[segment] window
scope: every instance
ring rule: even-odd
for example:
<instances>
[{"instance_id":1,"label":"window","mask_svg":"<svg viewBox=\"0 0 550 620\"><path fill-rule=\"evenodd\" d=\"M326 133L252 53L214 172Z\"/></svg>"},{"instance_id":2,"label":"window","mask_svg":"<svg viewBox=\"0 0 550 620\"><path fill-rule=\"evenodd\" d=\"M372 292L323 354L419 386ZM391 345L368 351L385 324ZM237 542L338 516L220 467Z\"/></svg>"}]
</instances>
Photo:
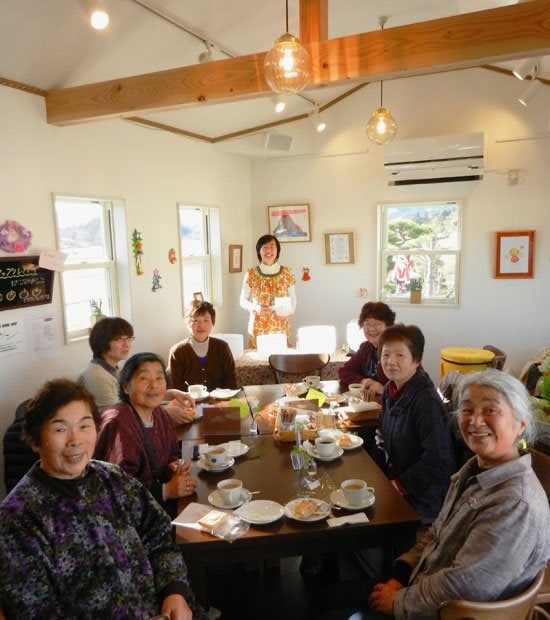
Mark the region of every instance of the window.
<instances>
[{"instance_id":1,"label":"window","mask_svg":"<svg viewBox=\"0 0 550 620\"><path fill-rule=\"evenodd\" d=\"M186 315L189 304L201 294L203 299L217 305L222 305L220 221L219 209L212 207L206 207L178 204L182 277L183 305L184 316Z\"/></svg>"},{"instance_id":2,"label":"window","mask_svg":"<svg viewBox=\"0 0 550 620\"><path fill-rule=\"evenodd\" d=\"M461 246L461 204L457 202L441 202L420 204L381 204L378 211L380 248L379 257L379 283L380 299L390 303L409 300L411 290L422 290L422 304L443 305L458 305L460 252Z\"/></svg>"},{"instance_id":3,"label":"window","mask_svg":"<svg viewBox=\"0 0 550 620\"><path fill-rule=\"evenodd\" d=\"M116 259L115 244L115 225L118 221L121 237L124 238L123 206L112 201L78 198L56 195L54 199L55 218L58 249L68 255L61 277L64 312L65 332L67 342L87 337L95 315L100 308L101 314L112 316L120 314L119 285L119 276Z\"/></svg>"}]
</instances>

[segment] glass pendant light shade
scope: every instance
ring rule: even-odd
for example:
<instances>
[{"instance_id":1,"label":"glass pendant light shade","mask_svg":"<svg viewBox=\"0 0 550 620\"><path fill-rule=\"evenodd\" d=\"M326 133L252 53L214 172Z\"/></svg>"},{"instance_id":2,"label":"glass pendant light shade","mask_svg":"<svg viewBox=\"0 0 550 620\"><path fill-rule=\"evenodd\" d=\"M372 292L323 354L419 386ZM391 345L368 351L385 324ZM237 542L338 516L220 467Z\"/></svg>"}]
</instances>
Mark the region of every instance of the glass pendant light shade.
<instances>
[{"instance_id":1,"label":"glass pendant light shade","mask_svg":"<svg viewBox=\"0 0 550 620\"><path fill-rule=\"evenodd\" d=\"M266 81L270 89L280 94L290 94L300 92L306 86L309 75L309 54L297 38L287 32L276 40L273 48L267 53L264 63L264 72Z\"/></svg>"},{"instance_id":2,"label":"glass pendant light shade","mask_svg":"<svg viewBox=\"0 0 550 620\"><path fill-rule=\"evenodd\" d=\"M384 144L393 140L397 133L397 125L395 119L387 109L383 107L380 107L374 111L366 126L366 132L368 139L377 144Z\"/></svg>"}]
</instances>

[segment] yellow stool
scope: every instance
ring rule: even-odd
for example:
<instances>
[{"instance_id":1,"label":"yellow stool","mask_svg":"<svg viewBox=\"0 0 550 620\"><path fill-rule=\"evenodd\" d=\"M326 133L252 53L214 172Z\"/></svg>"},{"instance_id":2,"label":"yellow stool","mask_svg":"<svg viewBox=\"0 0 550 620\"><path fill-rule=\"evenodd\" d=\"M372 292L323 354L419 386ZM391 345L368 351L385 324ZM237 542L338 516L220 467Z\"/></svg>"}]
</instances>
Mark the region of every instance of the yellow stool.
<instances>
[{"instance_id":1,"label":"yellow stool","mask_svg":"<svg viewBox=\"0 0 550 620\"><path fill-rule=\"evenodd\" d=\"M461 373L467 373L485 369L492 366L492 362L494 357L494 353L485 349L477 348L450 347L441 350L441 377L451 371L455 370Z\"/></svg>"}]
</instances>

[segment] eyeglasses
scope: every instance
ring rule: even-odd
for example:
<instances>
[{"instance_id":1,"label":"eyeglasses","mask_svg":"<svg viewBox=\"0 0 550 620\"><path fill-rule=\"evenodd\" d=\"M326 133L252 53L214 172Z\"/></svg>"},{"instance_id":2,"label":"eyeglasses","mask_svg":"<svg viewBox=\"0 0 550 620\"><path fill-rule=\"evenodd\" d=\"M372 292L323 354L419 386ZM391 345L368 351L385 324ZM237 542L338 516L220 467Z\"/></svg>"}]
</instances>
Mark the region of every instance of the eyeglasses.
<instances>
[{"instance_id":1,"label":"eyeglasses","mask_svg":"<svg viewBox=\"0 0 550 620\"><path fill-rule=\"evenodd\" d=\"M122 336L120 337L114 338L113 341L116 342L129 343L135 340L135 336Z\"/></svg>"}]
</instances>

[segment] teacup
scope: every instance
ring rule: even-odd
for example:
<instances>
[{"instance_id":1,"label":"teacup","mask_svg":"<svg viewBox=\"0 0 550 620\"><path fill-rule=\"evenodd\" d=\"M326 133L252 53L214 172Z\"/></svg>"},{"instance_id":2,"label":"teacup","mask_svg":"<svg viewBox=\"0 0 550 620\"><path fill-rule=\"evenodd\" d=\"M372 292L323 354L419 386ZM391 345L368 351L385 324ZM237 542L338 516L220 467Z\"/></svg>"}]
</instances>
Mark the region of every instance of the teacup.
<instances>
[{"instance_id":1,"label":"teacup","mask_svg":"<svg viewBox=\"0 0 550 620\"><path fill-rule=\"evenodd\" d=\"M227 479L221 481L216 485L221 499L226 505L232 505L238 502L242 494L243 483L237 479Z\"/></svg>"},{"instance_id":2,"label":"teacup","mask_svg":"<svg viewBox=\"0 0 550 620\"><path fill-rule=\"evenodd\" d=\"M360 479L348 479L341 483L341 489L350 505L355 506L361 506L364 504L368 494L374 494L375 491L373 487L369 487L365 481Z\"/></svg>"},{"instance_id":3,"label":"teacup","mask_svg":"<svg viewBox=\"0 0 550 620\"><path fill-rule=\"evenodd\" d=\"M336 448L336 444L334 436L321 435L315 439L315 444L318 454L323 457L328 457L333 455Z\"/></svg>"},{"instance_id":4,"label":"teacup","mask_svg":"<svg viewBox=\"0 0 550 620\"><path fill-rule=\"evenodd\" d=\"M303 381L308 386L314 388L318 387L320 383L320 376L316 375L311 375L313 376L306 376Z\"/></svg>"},{"instance_id":5,"label":"teacup","mask_svg":"<svg viewBox=\"0 0 550 620\"><path fill-rule=\"evenodd\" d=\"M358 398L362 398L363 395L364 385L360 383L351 383L353 384L349 384L348 389L351 395Z\"/></svg>"},{"instance_id":6,"label":"teacup","mask_svg":"<svg viewBox=\"0 0 550 620\"><path fill-rule=\"evenodd\" d=\"M210 448L205 452L204 457L207 465L214 468L223 466L226 462L228 458L227 452L225 447L220 445L221 446L214 446Z\"/></svg>"},{"instance_id":7,"label":"teacup","mask_svg":"<svg viewBox=\"0 0 550 620\"><path fill-rule=\"evenodd\" d=\"M205 397L207 393L207 386L200 384L192 384L194 385L189 385L188 390L189 395L194 399L200 399Z\"/></svg>"}]
</instances>

